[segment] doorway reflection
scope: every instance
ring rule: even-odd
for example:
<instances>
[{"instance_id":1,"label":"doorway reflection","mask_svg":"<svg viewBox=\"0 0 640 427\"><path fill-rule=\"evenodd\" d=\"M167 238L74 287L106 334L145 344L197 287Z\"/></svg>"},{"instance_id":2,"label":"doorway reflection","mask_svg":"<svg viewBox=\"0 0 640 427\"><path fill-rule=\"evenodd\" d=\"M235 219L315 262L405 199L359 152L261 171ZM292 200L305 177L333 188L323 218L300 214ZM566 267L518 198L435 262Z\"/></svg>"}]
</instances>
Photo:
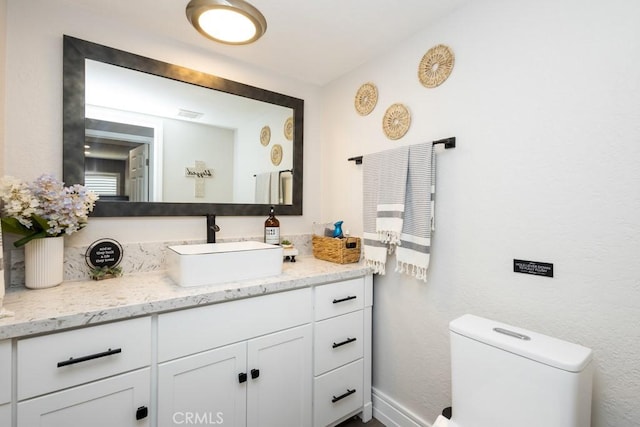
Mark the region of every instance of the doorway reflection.
<instances>
[{"instance_id":1,"label":"doorway reflection","mask_svg":"<svg viewBox=\"0 0 640 427\"><path fill-rule=\"evenodd\" d=\"M85 122L85 185L97 193L102 200L122 200L138 202L150 201L150 195L153 191L150 177L153 153L155 152L154 141L154 128L89 118Z\"/></svg>"}]
</instances>

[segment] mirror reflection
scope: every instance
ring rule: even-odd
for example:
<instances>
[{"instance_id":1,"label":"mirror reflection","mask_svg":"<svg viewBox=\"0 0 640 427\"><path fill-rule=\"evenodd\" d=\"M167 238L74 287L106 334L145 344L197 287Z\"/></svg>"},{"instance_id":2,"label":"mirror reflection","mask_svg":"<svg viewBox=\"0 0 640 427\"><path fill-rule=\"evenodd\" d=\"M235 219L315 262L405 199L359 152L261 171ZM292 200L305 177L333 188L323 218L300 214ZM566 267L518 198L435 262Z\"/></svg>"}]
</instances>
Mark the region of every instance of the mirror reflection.
<instances>
[{"instance_id":1,"label":"mirror reflection","mask_svg":"<svg viewBox=\"0 0 640 427\"><path fill-rule=\"evenodd\" d=\"M293 116L293 109L248 98L240 97L92 60L85 60L85 185L95 190L104 199L143 202L179 202L292 204L293 137L285 127Z\"/></svg>"},{"instance_id":2,"label":"mirror reflection","mask_svg":"<svg viewBox=\"0 0 640 427\"><path fill-rule=\"evenodd\" d=\"M281 215L302 215L303 139L303 100L115 49L64 35L63 86L63 179L67 185L82 183L96 190L101 195L93 216L265 215L270 205L278 205L276 211Z\"/></svg>"}]
</instances>

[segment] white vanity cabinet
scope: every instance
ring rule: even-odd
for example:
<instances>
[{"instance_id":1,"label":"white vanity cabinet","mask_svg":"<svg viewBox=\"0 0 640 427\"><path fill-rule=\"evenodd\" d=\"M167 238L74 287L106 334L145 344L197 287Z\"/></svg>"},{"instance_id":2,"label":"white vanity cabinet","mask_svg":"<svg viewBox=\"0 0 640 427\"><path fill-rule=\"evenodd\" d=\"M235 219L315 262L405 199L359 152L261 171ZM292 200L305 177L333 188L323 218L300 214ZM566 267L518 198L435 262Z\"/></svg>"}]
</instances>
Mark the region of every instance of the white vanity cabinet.
<instances>
[{"instance_id":1,"label":"white vanity cabinet","mask_svg":"<svg viewBox=\"0 0 640 427\"><path fill-rule=\"evenodd\" d=\"M164 427L196 422L236 427L311 426L312 380L312 292L310 288L296 290L162 314L158 316L158 427Z\"/></svg>"},{"instance_id":2,"label":"white vanity cabinet","mask_svg":"<svg viewBox=\"0 0 640 427\"><path fill-rule=\"evenodd\" d=\"M151 343L151 317L145 317L23 339L17 339L17 427L24 427L84 427L90 425L99 427L125 426L149 427Z\"/></svg>"},{"instance_id":3,"label":"white vanity cabinet","mask_svg":"<svg viewBox=\"0 0 640 427\"><path fill-rule=\"evenodd\" d=\"M355 413L362 412L361 417L366 422L372 418L371 393L371 331L372 279L370 275L364 277L315 287L314 334L314 427L322 427L334 425Z\"/></svg>"},{"instance_id":4,"label":"white vanity cabinet","mask_svg":"<svg viewBox=\"0 0 640 427\"><path fill-rule=\"evenodd\" d=\"M11 407L10 403L11 399L11 340L0 341L0 426L11 426Z\"/></svg>"},{"instance_id":5,"label":"white vanity cabinet","mask_svg":"<svg viewBox=\"0 0 640 427\"><path fill-rule=\"evenodd\" d=\"M117 290L95 319L86 313L46 312L33 320L24 320L0 328L6 339L0 341L0 427L165 427L189 425L218 425L226 427L328 427L360 412L364 421L371 419L371 333L372 277L363 266L334 268L320 260L311 259L297 263L295 274L283 274L282 282L234 284L227 287L182 290L159 274L146 282L132 276L130 284L141 287L139 299L127 300L120 305ZM93 305L97 284L73 283L81 306L84 297ZM107 318L115 320L106 323L90 324ZM19 295L28 300L31 290ZM58 329L65 325L74 325L74 329ZM52 291L64 290L64 284ZM360 274L365 276L342 280ZM111 289L102 288L108 296Z\"/></svg>"}]
</instances>

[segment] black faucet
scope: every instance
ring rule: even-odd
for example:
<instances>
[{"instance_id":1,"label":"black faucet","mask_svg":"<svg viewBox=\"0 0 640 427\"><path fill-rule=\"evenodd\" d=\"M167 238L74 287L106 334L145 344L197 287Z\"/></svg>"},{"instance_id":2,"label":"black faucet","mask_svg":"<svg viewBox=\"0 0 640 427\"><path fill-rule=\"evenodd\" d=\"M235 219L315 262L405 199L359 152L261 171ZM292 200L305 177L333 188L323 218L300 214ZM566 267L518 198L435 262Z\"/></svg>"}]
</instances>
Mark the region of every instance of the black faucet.
<instances>
[{"instance_id":1,"label":"black faucet","mask_svg":"<svg viewBox=\"0 0 640 427\"><path fill-rule=\"evenodd\" d=\"M208 214L206 215L207 227L207 243L216 243L216 232L220 231L220 227L216 224L215 218L216 218L214 214Z\"/></svg>"}]
</instances>

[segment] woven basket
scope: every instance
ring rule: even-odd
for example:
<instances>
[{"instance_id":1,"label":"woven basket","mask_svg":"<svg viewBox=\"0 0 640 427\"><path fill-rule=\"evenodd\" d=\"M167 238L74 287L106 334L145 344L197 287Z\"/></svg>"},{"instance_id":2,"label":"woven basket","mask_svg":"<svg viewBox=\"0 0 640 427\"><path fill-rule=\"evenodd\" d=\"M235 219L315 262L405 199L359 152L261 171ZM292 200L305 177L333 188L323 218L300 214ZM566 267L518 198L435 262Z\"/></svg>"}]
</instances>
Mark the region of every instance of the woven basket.
<instances>
[{"instance_id":1,"label":"woven basket","mask_svg":"<svg viewBox=\"0 0 640 427\"><path fill-rule=\"evenodd\" d=\"M312 235L312 242L313 254L316 258L340 264L354 263L359 262L361 250L361 239L356 237L340 238L335 238ZM353 247L346 247L348 246L355 246Z\"/></svg>"}]
</instances>

